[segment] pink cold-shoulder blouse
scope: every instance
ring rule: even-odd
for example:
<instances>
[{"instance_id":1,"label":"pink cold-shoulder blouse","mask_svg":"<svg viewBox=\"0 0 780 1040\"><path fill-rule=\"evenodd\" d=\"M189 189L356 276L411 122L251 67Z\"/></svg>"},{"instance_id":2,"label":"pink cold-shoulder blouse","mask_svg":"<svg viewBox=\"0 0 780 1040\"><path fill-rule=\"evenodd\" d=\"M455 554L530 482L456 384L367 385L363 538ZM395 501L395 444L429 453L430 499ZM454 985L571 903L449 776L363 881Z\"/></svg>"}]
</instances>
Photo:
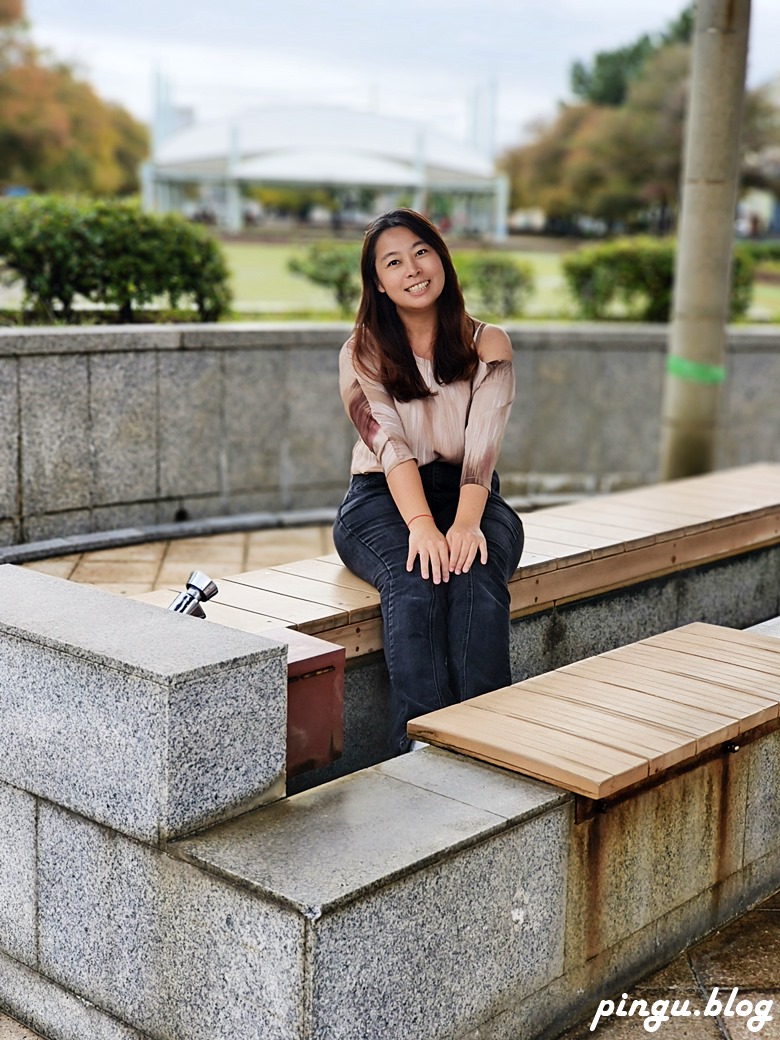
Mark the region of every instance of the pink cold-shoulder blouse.
<instances>
[{"instance_id":1,"label":"pink cold-shoulder blouse","mask_svg":"<svg viewBox=\"0 0 780 1040\"><path fill-rule=\"evenodd\" d=\"M351 474L389 472L403 461L415 460L419 467L438 460L462 466L461 484L479 484L489 489L514 395L514 378L511 359L480 363L473 378L440 385L434 381L432 361L414 355L417 365L433 396L406 402L395 400L381 384L357 372L353 363L352 339L340 349L340 392L347 413L359 435L352 457ZM484 325L480 322L475 331L475 344L479 341Z\"/></svg>"}]
</instances>

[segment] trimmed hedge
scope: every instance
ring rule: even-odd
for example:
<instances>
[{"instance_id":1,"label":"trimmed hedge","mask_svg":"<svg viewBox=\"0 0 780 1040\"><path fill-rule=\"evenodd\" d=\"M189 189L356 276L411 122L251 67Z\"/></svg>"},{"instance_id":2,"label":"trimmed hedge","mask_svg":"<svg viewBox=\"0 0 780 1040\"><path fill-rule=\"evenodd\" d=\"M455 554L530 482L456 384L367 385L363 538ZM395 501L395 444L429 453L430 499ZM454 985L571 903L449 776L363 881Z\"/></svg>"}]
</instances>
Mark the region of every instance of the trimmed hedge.
<instances>
[{"instance_id":1,"label":"trimmed hedge","mask_svg":"<svg viewBox=\"0 0 780 1040\"><path fill-rule=\"evenodd\" d=\"M352 244L324 243L313 243L303 257L292 257L288 263L288 269L293 273L307 278L315 284L323 286L332 291L342 315L347 316L351 315L361 295L361 285L360 266L361 246Z\"/></svg>"},{"instance_id":2,"label":"trimmed hedge","mask_svg":"<svg viewBox=\"0 0 780 1040\"><path fill-rule=\"evenodd\" d=\"M215 321L228 312L231 303L227 268L218 243L206 230L172 214L161 216L145 213L133 202L67 200L56 197L33 197L0 202L0 257L13 276L24 284L23 312L38 320L76 322L75 301L79 297L117 315L120 322L132 322L137 312L164 297L173 311L187 303L195 307L200 321Z\"/></svg>"},{"instance_id":3,"label":"trimmed hedge","mask_svg":"<svg viewBox=\"0 0 780 1040\"><path fill-rule=\"evenodd\" d=\"M528 264L499 253L489 254L459 254L456 263L460 283L464 290L474 290L479 296L482 305L489 314L504 318L521 315L534 289L533 268Z\"/></svg>"},{"instance_id":4,"label":"trimmed hedge","mask_svg":"<svg viewBox=\"0 0 780 1040\"><path fill-rule=\"evenodd\" d=\"M622 304L630 317L649 322L667 322L670 316L674 275L675 245L673 241L637 237L617 240L583 248L565 257L562 264L567 283L578 304L582 316L589 319L602 319L608 316L609 309L614 303ZM754 265L750 256L739 246L734 249L730 315L732 319L743 317L747 312L752 296Z\"/></svg>"}]
</instances>

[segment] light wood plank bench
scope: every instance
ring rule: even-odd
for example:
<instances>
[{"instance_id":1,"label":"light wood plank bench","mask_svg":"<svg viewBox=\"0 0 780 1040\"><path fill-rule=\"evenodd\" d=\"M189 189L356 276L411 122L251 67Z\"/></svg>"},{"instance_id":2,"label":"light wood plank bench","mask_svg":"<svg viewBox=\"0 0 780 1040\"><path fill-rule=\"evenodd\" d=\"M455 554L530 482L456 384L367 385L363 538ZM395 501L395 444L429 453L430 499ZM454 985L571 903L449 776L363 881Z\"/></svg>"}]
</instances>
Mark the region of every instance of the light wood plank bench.
<instances>
[{"instance_id":1,"label":"light wood plank bench","mask_svg":"<svg viewBox=\"0 0 780 1040\"><path fill-rule=\"evenodd\" d=\"M780 542L780 463L762 463L584 500L521 515L527 532L522 562L510 584L512 618L516 618ZM287 626L345 646L348 660L382 649L378 593L370 586L349 572L335 554L220 578L219 595L206 606L209 620L257 634ZM141 595L136 598L167 607L178 588Z\"/></svg>"},{"instance_id":2,"label":"light wood plank bench","mask_svg":"<svg viewBox=\"0 0 780 1040\"><path fill-rule=\"evenodd\" d=\"M696 762L709 752L721 752L726 744L735 747L755 731L780 727L780 639L711 625L696 623L617 649L431 713L408 723L412 737L540 779L593 800L603 800L632 789L681 765Z\"/></svg>"}]
</instances>

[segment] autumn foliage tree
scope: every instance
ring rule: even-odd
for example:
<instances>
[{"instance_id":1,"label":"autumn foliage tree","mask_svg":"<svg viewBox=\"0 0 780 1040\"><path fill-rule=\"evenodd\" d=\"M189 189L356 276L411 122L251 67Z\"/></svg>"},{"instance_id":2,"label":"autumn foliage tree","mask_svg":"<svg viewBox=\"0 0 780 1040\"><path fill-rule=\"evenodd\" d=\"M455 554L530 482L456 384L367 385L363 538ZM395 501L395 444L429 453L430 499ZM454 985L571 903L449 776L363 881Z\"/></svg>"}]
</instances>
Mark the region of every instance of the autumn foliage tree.
<instances>
[{"instance_id":1,"label":"autumn foliage tree","mask_svg":"<svg viewBox=\"0 0 780 1040\"><path fill-rule=\"evenodd\" d=\"M20 185L35 191L82 192L101 195L128 193L137 190L137 167L149 150L146 129L122 107L105 102L69 65L55 60L34 45L24 21L22 0L0 0L0 187Z\"/></svg>"},{"instance_id":2,"label":"autumn foliage tree","mask_svg":"<svg viewBox=\"0 0 780 1040\"><path fill-rule=\"evenodd\" d=\"M505 152L500 164L510 180L513 208L543 208L552 230L572 228L584 215L599 219L610 230L620 227L665 233L673 227L677 213L690 60L690 8L657 37L644 36L634 45L598 55L589 66L578 65L573 68L573 84L580 101L561 105L555 118L532 127L528 143ZM766 91L749 91L745 107L743 143L746 154L758 152L777 136L778 112Z\"/></svg>"}]
</instances>

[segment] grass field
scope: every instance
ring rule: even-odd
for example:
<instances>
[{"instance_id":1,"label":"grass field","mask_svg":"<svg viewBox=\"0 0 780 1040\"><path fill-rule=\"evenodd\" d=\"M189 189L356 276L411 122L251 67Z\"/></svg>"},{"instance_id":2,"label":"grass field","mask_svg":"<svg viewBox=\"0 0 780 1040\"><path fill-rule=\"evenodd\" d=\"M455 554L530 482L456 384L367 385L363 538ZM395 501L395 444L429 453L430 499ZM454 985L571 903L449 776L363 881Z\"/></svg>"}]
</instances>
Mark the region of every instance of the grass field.
<instances>
[{"instance_id":1,"label":"grass field","mask_svg":"<svg viewBox=\"0 0 780 1040\"><path fill-rule=\"evenodd\" d=\"M305 247L286 244L230 242L223 245L231 274L237 316L308 318L326 320L341 317L329 291L289 272L287 265L290 257L303 255ZM576 305L566 286L561 269L561 253L520 250L506 253L532 265L535 278L535 290L524 316L531 319L570 320L577 318ZM748 320L780 322L780 285L756 280L753 301ZM479 314L478 302L466 299L475 314Z\"/></svg>"}]
</instances>

